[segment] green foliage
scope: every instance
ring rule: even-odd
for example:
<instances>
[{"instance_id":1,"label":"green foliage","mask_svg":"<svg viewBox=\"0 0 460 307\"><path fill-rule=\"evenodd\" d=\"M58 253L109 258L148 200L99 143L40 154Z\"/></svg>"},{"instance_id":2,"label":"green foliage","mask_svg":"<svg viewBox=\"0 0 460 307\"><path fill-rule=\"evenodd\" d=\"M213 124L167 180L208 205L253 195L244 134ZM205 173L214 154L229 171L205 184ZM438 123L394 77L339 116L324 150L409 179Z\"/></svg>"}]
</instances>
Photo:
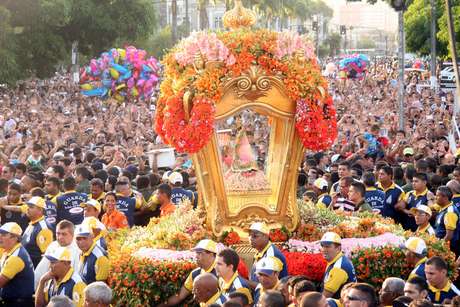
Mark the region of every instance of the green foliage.
<instances>
[{"instance_id":1,"label":"green foliage","mask_svg":"<svg viewBox=\"0 0 460 307\"><path fill-rule=\"evenodd\" d=\"M442 16L438 19L439 29L437 36L439 43L445 46L445 52L441 55L451 58L451 55L449 41L449 35L447 23L447 14L445 11L445 7L443 2L442 5L443 12ZM460 54L460 0L455 0L451 2L453 6L452 11L454 27L456 42L456 46L457 54Z\"/></svg>"},{"instance_id":2,"label":"green foliage","mask_svg":"<svg viewBox=\"0 0 460 307\"><path fill-rule=\"evenodd\" d=\"M60 63L69 64L71 46L74 41L78 41L80 51L83 57L94 57L104 50L117 46L132 44L147 38L149 34L154 32L155 20L155 14L153 4L148 0L4 0L0 6L0 39L7 35L6 43L0 45L0 53L9 55L6 61L3 56L1 62L0 83L7 82L12 83L18 79L32 75L43 77L50 76L55 70L55 66ZM9 28L22 30L10 32Z\"/></svg>"},{"instance_id":3,"label":"green foliage","mask_svg":"<svg viewBox=\"0 0 460 307\"><path fill-rule=\"evenodd\" d=\"M363 36L357 43L357 48L360 49L370 49L375 48L375 41L373 40L369 37Z\"/></svg>"}]
</instances>

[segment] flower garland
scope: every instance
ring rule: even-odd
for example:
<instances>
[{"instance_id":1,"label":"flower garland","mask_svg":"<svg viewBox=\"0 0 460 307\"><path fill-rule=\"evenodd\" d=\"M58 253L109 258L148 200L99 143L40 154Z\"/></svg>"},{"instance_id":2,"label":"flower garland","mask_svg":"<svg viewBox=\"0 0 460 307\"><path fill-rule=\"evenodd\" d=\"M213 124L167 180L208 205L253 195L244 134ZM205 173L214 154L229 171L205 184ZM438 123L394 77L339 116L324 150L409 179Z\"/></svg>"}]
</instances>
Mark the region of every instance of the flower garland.
<instances>
[{"instance_id":1,"label":"flower garland","mask_svg":"<svg viewBox=\"0 0 460 307\"><path fill-rule=\"evenodd\" d=\"M296 129L304 147L315 151L327 149L332 145L337 135L336 115L331 98L327 91L327 82L322 76L310 43L296 33L288 32L279 33L267 30L238 30L219 33L197 32L179 43L163 60L165 77L160 87L161 96L158 102L155 123L155 129L165 142L173 146L180 152L195 153L206 145L214 130L214 119L215 105L220 102L223 94L222 87L225 79L238 77L253 65L257 65L268 76L281 76L287 96L297 103L296 112ZM194 99L189 121L185 120L183 100L186 91Z\"/></svg>"},{"instance_id":2,"label":"flower garland","mask_svg":"<svg viewBox=\"0 0 460 307\"><path fill-rule=\"evenodd\" d=\"M183 93L168 99L166 103L166 109L164 117L164 123L161 130L163 134L171 143L175 145L176 149L181 152L187 152L194 153L201 149L208 141L213 131L215 107L210 99L204 98L194 98L189 120L185 120L185 114L182 97Z\"/></svg>"}]
</instances>

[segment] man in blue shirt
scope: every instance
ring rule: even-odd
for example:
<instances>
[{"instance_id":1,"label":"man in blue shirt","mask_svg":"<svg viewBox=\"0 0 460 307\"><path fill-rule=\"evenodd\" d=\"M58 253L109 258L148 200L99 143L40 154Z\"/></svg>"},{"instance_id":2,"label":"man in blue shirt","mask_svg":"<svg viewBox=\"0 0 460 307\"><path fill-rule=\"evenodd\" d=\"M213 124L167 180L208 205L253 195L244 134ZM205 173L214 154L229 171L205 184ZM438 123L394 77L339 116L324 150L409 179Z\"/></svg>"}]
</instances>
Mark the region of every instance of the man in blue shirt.
<instances>
[{"instance_id":1,"label":"man in blue shirt","mask_svg":"<svg viewBox=\"0 0 460 307\"><path fill-rule=\"evenodd\" d=\"M446 300L451 300L456 296L460 296L460 291L448 278L447 274L448 270L448 266L444 259L440 257L436 256L431 258L426 262L425 271L426 277L428 284L428 295L430 299L433 304L444 304Z\"/></svg>"},{"instance_id":2,"label":"man in blue shirt","mask_svg":"<svg viewBox=\"0 0 460 307\"><path fill-rule=\"evenodd\" d=\"M287 263L285 257L279 249L274 245L270 242L269 237L270 230L264 223L260 222L256 222L251 225L249 235L251 246L257 250L257 252L254 257L254 261L250 276L249 282L251 287L255 288L258 282L258 278L256 274L256 266L258 262L264 258L269 257L275 257L279 259L283 263L283 267L279 274L279 278L282 278L288 275L287 270Z\"/></svg>"},{"instance_id":3,"label":"man in blue shirt","mask_svg":"<svg viewBox=\"0 0 460 307\"><path fill-rule=\"evenodd\" d=\"M373 210L377 211L377 210L381 213L383 210L383 208L385 200L385 194L383 191L376 188L376 182L375 175L371 172L367 172L363 175L362 180L366 187L365 198L365 202L369 204L372 208Z\"/></svg>"},{"instance_id":4,"label":"man in blue shirt","mask_svg":"<svg viewBox=\"0 0 460 307\"><path fill-rule=\"evenodd\" d=\"M21 306L30 307L34 306L32 297L34 292L34 270L32 261L27 251L20 243L22 230L18 224L14 222L8 222L0 227L0 247L3 251L3 255L0 261L0 295L3 306Z\"/></svg>"},{"instance_id":5,"label":"man in blue shirt","mask_svg":"<svg viewBox=\"0 0 460 307\"><path fill-rule=\"evenodd\" d=\"M82 223L84 216L84 211L82 207L81 208L81 203L86 202L87 198L86 194L75 192L76 182L74 178L70 176L65 178L63 185L65 191L62 195L58 196L56 200L57 216L57 223L64 219L70 221L75 225L78 225Z\"/></svg>"},{"instance_id":6,"label":"man in blue shirt","mask_svg":"<svg viewBox=\"0 0 460 307\"><path fill-rule=\"evenodd\" d=\"M184 189L182 186L183 182L183 176L178 172L172 172L170 176L169 177L169 182L172 188L171 197L171 202L176 205L178 205L184 200L190 201L191 204L194 205L195 201L194 193L192 191Z\"/></svg>"},{"instance_id":7,"label":"man in blue shirt","mask_svg":"<svg viewBox=\"0 0 460 307\"><path fill-rule=\"evenodd\" d=\"M400 223L403 221L404 215L401 211L397 209L398 205L400 206L404 206L405 193L402 189L393 182L393 169L389 166L384 166L379 169L378 176L379 180L378 187L381 190L385 193L385 201L382 212L381 212L384 217L391 217L395 222Z\"/></svg>"}]
</instances>

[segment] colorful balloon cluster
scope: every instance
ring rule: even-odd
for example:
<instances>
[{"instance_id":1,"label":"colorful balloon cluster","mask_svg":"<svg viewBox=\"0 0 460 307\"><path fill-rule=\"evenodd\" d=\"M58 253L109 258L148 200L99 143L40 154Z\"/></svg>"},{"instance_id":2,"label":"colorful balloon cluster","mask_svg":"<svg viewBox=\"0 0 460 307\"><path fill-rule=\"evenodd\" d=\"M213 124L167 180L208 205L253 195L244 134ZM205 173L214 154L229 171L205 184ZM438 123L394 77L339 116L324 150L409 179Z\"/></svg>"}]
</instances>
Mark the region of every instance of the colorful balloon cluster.
<instances>
[{"instance_id":1,"label":"colorful balloon cluster","mask_svg":"<svg viewBox=\"0 0 460 307\"><path fill-rule=\"evenodd\" d=\"M355 55L348 56L342 59L339 63L339 70L345 73L348 79L362 79L366 73L367 67L370 63L369 59L366 55L360 54L353 54Z\"/></svg>"},{"instance_id":2,"label":"colorful balloon cluster","mask_svg":"<svg viewBox=\"0 0 460 307\"><path fill-rule=\"evenodd\" d=\"M158 61L152 57L147 58L147 52L131 46L122 49L111 49L110 51L102 53L100 58L91 60L88 66L81 69L80 76L80 85L83 95L100 97L104 99L111 97L121 102L126 100L142 99L147 100L151 98L160 79L159 75L160 65Z\"/></svg>"}]
</instances>

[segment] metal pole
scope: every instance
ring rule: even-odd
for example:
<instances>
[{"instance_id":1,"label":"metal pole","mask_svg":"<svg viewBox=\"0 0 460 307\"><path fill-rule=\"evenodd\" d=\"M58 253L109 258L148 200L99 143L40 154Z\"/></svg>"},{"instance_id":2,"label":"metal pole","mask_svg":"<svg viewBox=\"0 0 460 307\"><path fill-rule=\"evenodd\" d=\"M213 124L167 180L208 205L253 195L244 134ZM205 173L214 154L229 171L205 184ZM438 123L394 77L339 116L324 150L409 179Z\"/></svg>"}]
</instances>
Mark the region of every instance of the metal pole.
<instances>
[{"instance_id":1,"label":"metal pole","mask_svg":"<svg viewBox=\"0 0 460 307\"><path fill-rule=\"evenodd\" d=\"M436 27L436 5L435 0L430 0L431 12L431 44L431 77L430 79L432 88L434 88L437 86L436 69L436 56L437 58L436 51L436 32L437 34Z\"/></svg>"},{"instance_id":2,"label":"metal pole","mask_svg":"<svg viewBox=\"0 0 460 307\"><path fill-rule=\"evenodd\" d=\"M405 49L404 28L404 11L402 10L398 12L399 34L399 64L400 68L399 75L399 91L398 95L399 111L399 128L404 131L404 118L405 114L404 109L404 93L405 95L404 80Z\"/></svg>"},{"instance_id":3,"label":"metal pole","mask_svg":"<svg viewBox=\"0 0 460 307\"><path fill-rule=\"evenodd\" d=\"M455 73L456 83L456 90L457 96L459 95L460 91L460 81L458 65L458 56L456 50L456 46L455 33L453 25L452 9L452 5L450 0L446 0L445 5L446 3L447 21L447 22L449 33L450 48L451 52L453 67Z\"/></svg>"},{"instance_id":4,"label":"metal pole","mask_svg":"<svg viewBox=\"0 0 460 307\"><path fill-rule=\"evenodd\" d=\"M460 75L458 69L458 64L457 49L455 37L454 22L452 16L452 4L450 0L446 0L447 23L447 27L449 31L450 52L452 56L452 64L454 69L455 77L456 93L456 97L454 97L454 111L453 118L454 118L453 122L455 122L458 110L458 105L460 97Z\"/></svg>"},{"instance_id":5,"label":"metal pole","mask_svg":"<svg viewBox=\"0 0 460 307\"><path fill-rule=\"evenodd\" d=\"M189 36L190 32L190 25L189 8L189 0L185 0L185 10L186 26L186 36Z\"/></svg>"}]
</instances>

